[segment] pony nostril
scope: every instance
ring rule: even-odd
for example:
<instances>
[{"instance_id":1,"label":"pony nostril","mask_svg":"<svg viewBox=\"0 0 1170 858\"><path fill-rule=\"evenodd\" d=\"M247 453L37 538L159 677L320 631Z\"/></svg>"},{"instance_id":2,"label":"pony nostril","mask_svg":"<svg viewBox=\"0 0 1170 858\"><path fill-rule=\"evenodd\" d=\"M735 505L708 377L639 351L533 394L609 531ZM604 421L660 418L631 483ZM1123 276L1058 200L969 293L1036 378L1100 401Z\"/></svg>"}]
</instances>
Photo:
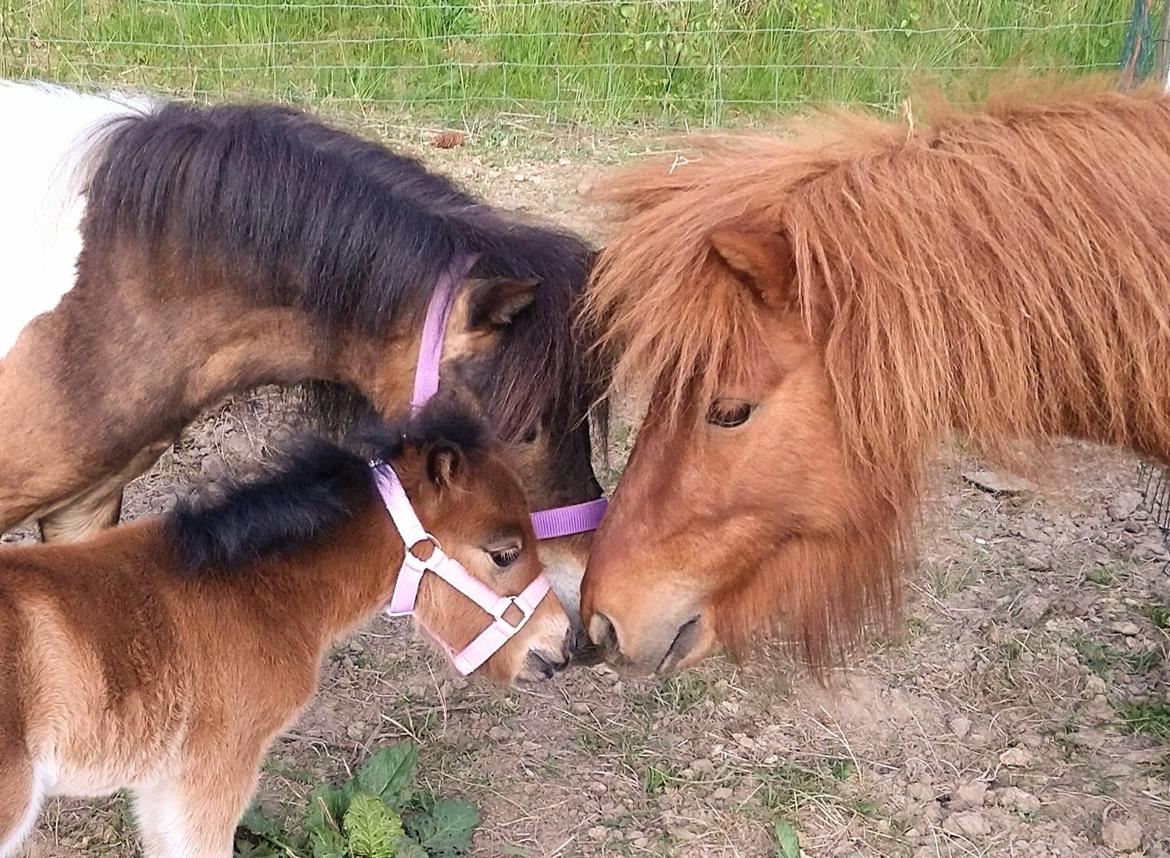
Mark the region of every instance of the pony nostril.
<instances>
[{"instance_id":1,"label":"pony nostril","mask_svg":"<svg viewBox=\"0 0 1170 858\"><path fill-rule=\"evenodd\" d=\"M542 654L534 651L529 653L525 660L528 665L528 670L539 675L545 679L552 679L552 674L557 673L557 668L550 663Z\"/></svg>"},{"instance_id":2,"label":"pony nostril","mask_svg":"<svg viewBox=\"0 0 1170 858\"><path fill-rule=\"evenodd\" d=\"M608 617L602 613L595 612L590 622L589 633L594 643L608 655L613 655L620 651L618 639L615 627Z\"/></svg>"}]
</instances>

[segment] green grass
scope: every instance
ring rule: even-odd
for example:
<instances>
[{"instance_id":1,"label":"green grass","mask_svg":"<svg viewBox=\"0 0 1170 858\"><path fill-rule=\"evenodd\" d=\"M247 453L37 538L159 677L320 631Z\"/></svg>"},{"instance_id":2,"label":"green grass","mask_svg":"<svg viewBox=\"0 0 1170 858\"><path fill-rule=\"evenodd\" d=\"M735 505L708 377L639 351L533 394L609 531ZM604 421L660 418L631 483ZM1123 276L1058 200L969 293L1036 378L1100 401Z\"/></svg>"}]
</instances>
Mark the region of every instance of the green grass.
<instances>
[{"instance_id":1,"label":"green grass","mask_svg":"<svg viewBox=\"0 0 1170 858\"><path fill-rule=\"evenodd\" d=\"M1155 670L1161 665L1162 659L1161 653L1156 650L1137 652L1123 651L1080 635L1073 635L1066 640L1073 647L1092 671L1099 676L1107 679L1112 671L1120 669L1129 674L1138 675L1147 674Z\"/></svg>"},{"instance_id":2,"label":"green grass","mask_svg":"<svg viewBox=\"0 0 1170 858\"><path fill-rule=\"evenodd\" d=\"M517 111L561 121L608 122L641 121L725 123L807 103L844 102L895 108L913 79L968 80L1009 62L1032 68L1111 69L1119 58L1130 6L1129 0L1056 0L1028 3L1011 0L972 0L948 4L918 0L630 0L192 0L1 0L0 75L146 87L201 97L247 95L301 102L378 106L396 113L440 118Z\"/></svg>"},{"instance_id":3,"label":"green grass","mask_svg":"<svg viewBox=\"0 0 1170 858\"><path fill-rule=\"evenodd\" d=\"M1126 730L1133 733L1143 734L1164 742L1170 742L1170 704L1156 700L1131 700L1120 703L1115 707Z\"/></svg>"}]
</instances>

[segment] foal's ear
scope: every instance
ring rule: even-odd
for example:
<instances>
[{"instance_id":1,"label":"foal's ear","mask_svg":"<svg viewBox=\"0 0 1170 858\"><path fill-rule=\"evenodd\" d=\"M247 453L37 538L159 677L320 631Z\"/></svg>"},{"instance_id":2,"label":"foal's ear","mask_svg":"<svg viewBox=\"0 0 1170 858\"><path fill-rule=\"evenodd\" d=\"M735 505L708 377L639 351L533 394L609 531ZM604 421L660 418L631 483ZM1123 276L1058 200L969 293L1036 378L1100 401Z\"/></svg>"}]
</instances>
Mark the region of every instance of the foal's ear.
<instances>
[{"instance_id":1,"label":"foal's ear","mask_svg":"<svg viewBox=\"0 0 1170 858\"><path fill-rule=\"evenodd\" d=\"M485 280L474 286L469 295L468 329L485 331L499 329L509 326L517 316L533 304L539 284L538 280L497 277Z\"/></svg>"},{"instance_id":2,"label":"foal's ear","mask_svg":"<svg viewBox=\"0 0 1170 858\"><path fill-rule=\"evenodd\" d=\"M712 250L756 298L771 306L780 307L786 306L792 294L795 271L791 247L786 237L782 233L733 227L721 227L712 232L710 239Z\"/></svg>"},{"instance_id":3,"label":"foal's ear","mask_svg":"<svg viewBox=\"0 0 1170 858\"><path fill-rule=\"evenodd\" d=\"M448 489L453 485L464 467L464 458L462 450L458 445L447 442L438 442L428 451L427 460L427 472L429 479L441 489Z\"/></svg>"}]
</instances>

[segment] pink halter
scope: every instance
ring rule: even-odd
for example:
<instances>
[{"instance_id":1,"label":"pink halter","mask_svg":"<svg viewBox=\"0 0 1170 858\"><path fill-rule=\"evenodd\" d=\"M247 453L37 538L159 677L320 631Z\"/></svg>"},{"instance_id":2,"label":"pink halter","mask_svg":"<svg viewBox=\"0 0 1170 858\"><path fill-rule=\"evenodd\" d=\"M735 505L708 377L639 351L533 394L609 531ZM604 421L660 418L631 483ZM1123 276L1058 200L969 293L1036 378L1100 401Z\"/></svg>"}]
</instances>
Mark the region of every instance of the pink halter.
<instances>
[{"instance_id":1,"label":"pink halter","mask_svg":"<svg viewBox=\"0 0 1170 858\"><path fill-rule=\"evenodd\" d=\"M471 575L458 561L446 555L436 539L426 531L416 514L397 475L389 464L378 462L372 464L376 484L383 501L404 543L404 556L390 604L385 612L391 617L408 616L415 613L419 591L424 574L430 570L476 604L492 618L492 623L463 649L458 652L419 620L433 638L440 643L461 675L467 675L476 670L523 628L550 589L548 579L541 573L517 596L500 596ZM432 545L431 555L424 559L413 550L425 541ZM514 624L506 616L510 608L518 609L520 617Z\"/></svg>"},{"instance_id":2,"label":"pink halter","mask_svg":"<svg viewBox=\"0 0 1170 858\"><path fill-rule=\"evenodd\" d=\"M419 619L433 639L440 643L461 675L468 675L481 666L523 628L551 588L543 571L517 596L500 596L469 573L459 562L445 554L437 540L425 530L413 508L396 473L388 463L374 462L371 466L380 495L404 543L404 556L387 614L392 617L415 615L420 586L425 573L431 571L473 602L492 618L492 622L468 645L458 652ZM417 411L437 392L445 331L456 286L467 276L477 257L466 255L457 258L438 280L426 314L411 404ZM583 503L532 513L533 528L538 539L548 539L597 529L607 505L604 498ZM431 555L424 559L413 550L424 541L432 545ZM506 617L512 607L521 614L515 624Z\"/></svg>"},{"instance_id":3,"label":"pink halter","mask_svg":"<svg viewBox=\"0 0 1170 858\"><path fill-rule=\"evenodd\" d=\"M418 410L437 392L439 384L439 370L446 327L456 287L467 276L478 257L472 253L458 257L439 278L428 307L421 339L412 400L412 409ZM543 540L595 530L599 526L608 503L603 497L592 501L532 513L532 522L537 538Z\"/></svg>"}]
</instances>

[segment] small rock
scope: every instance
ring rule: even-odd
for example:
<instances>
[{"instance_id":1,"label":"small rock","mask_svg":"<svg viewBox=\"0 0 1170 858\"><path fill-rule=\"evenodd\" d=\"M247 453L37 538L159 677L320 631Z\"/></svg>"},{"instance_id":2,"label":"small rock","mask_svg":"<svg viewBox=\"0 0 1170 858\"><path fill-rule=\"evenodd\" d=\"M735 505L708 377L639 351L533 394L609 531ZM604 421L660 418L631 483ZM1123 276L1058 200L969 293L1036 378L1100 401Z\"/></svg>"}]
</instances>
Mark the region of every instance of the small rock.
<instances>
[{"instance_id":1,"label":"small rock","mask_svg":"<svg viewBox=\"0 0 1170 858\"><path fill-rule=\"evenodd\" d=\"M1130 621L1113 622L1110 627L1112 631L1127 637L1133 637L1139 635L1141 630L1138 625Z\"/></svg>"},{"instance_id":2,"label":"small rock","mask_svg":"<svg viewBox=\"0 0 1170 858\"><path fill-rule=\"evenodd\" d=\"M1136 820L1128 818L1122 819L1113 819L1106 821L1102 828L1102 841L1105 846L1117 852L1133 852L1141 848L1143 836L1142 828Z\"/></svg>"},{"instance_id":3,"label":"small rock","mask_svg":"<svg viewBox=\"0 0 1170 858\"><path fill-rule=\"evenodd\" d=\"M513 181L517 183L523 183L528 181L528 176L523 173L517 173L513 175Z\"/></svg>"},{"instance_id":4,"label":"small rock","mask_svg":"<svg viewBox=\"0 0 1170 858\"><path fill-rule=\"evenodd\" d=\"M934 801L936 794L935 789L929 784L920 782L911 784L907 788L906 793L911 800L924 803Z\"/></svg>"},{"instance_id":5,"label":"small rock","mask_svg":"<svg viewBox=\"0 0 1170 858\"><path fill-rule=\"evenodd\" d=\"M1096 674L1090 674L1085 681L1085 696L1092 697L1103 695L1106 691L1108 686L1104 679Z\"/></svg>"},{"instance_id":6,"label":"small rock","mask_svg":"<svg viewBox=\"0 0 1170 858\"><path fill-rule=\"evenodd\" d=\"M576 193L579 195L588 195L593 190L595 183L594 177L590 176L586 176L579 181L576 187Z\"/></svg>"},{"instance_id":7,"label":"small rock","mask_svg":"<svg viewBox=\"0 0 1170 858\"><path fill-rule=\"evenodd\" d=\"M489 738L498 741L503 741L509 739L511 735L510 731L502 725L498 725L491 728L488 732Z\"/></svg>"},{"instance_id":8,"label":"small rock","mask_svg":"<svg viewBox=\"0 0 1170 858\"><path fill-rule=\"evenodd\" d=\"M948 832L973 839L987 835L990 831L990 826L987 820L981 813L973 812L954 813L943 822L943 829Z\"/></svg>"},{"instance_id":9,"label":"small rock","mask_svg":"<svg viewBox=\"0 0 1170 858\"><path fill-rule=\"evenodd\" d=\"M1016 787L1007 787L997 793L998 802L1004 809L1021 814L1034 814L1040 810L1040 801L1036 796Z\"/></svg>"},{"instance_id":10,"label":"small rock","mask_svg":"<svg viewBox=\"0 0 1170 858\"><path fill-rule=\"evenodd\" d=\"M1108 507L1108 514L1113 520L1118 521L1127 519L1131 516L1141 507L1143 500L1142 494L1137 491L1126 491L1115 497Z\"/></svg>"},{"instance_id":11,"label":"small rock","mask_svg":"<svg viewBox=\"0 0 1170 858\"><path fill-rule=\"evenodd\" d=\"M1033 755L1030 750L1024 747L1014 747L1006 750L999 755L999 762L1006 766L1016 768L1024 768L1030 766L1033 760Z\"/></svg>"},{"instance_id":12,"label":"small rock","mask_svg":"<svg viewBox=\"0 0 1170 858\"><path fill-rule=\"evenodd\" d=\"M1021 602L1018 610L1020 619L1026 623L1033 624L1037 622L1047 613L1051 606L1051 601L1037 594L1032 594ZM1035 568L1029 565L1030 570Z\"/></svg>"},{"instance_id":13,"label":"small rock","mask_svg":"<svg viewBox=\"0 0 1170 858\"><path fill-rule=\"evenodd\" d=\"M588 828L587 835L591 840L598 841L605 840L610 830L602 826L596 826L589 829Z\"/></svg>"},{"instance_id":14,"label":"small rock","mask_svg":"<svg viewBox=\"0 0 1170 858\"><path fill-rule=\"evenodd\" d=\"M715 766L711 760L702 758L697 758L690 763L689 767L696 773L702 776L714 776L715 772Z\"/></svg>"},{"instance_id":15,"label":"small rock","mask_svg":"<svg viewBox=\"0 0 1170 858\"><path fill-rule=\"evenodd\" d=\"M1043 572L1051 570L1052 564L1050 559L1038 554L1029 553L1024 556L1023 561L1026 569L1033 571Z\"/></svg>"},{"instance_id":16,"label":"small rock","mask_svg":"<svg viewBox=\"0 0 1170 858\"><path fill-rule=\"evenodd\" d=\"M973 725L970 719L964 716L955 716L948 720L948 727L953 735L961 739L966 737L970 732Z\"/></svg>"},{"instance_id":17,"label":"small rock","mask_svg":"<svg viewBox=\"0 0 1170 858\"><path fill-rule=\"evenodd\" d=\"M1034 484L1023 478L1006 474L998 474L988 470L983 469L963 473L963 478L978 488L993 494L1013 495L1032 492L1035 488Z\"/></svg>"},{"instance_id":18,"label":"small rock","mask_svg":"<svg viewBox=\"0 0 1170 858\"><path fill-rule=\"evenodd\" d=\"M591 710L590 706L588 704L581 702L573 702L569 708L570 712L575 715L581 716L590 714Z\"/></svg>"},{"instance_id":19,"label":"small rock","mask_svg":"<svg viewBox=\"0 0 1170 858\"><path fill-rule=\"evenodd\" d=\"M725 801L731 798L734 792L729 788L724 787L717 789L713 792L712 797L717 801Z\"/></svg>"},{"instance_id":20,"label":"small rock","mask_svg":"<svg viewBox=\"0 0 1170 858\"><path fill-rule=\"evenodd\" d=\"M952 795L949 806L954 811L963 811L982 807L988 787L988 783L981 781L975 781L959 787Z\"/></svg>"},{"instance_id":21,"label":"small rock","mask_svg":"<svg viewBox=\"0 0 1170 858\"><path fill-rule=\"evenodd\" d=\"M632 846L637 849L644 849L648 846L649 842L648 838L644 837L635 838L632 842Z\"/></svg>"},{"instance_id":22,"label":"small rock","mask_svg":"<svg viewBox=\"0 0 1170 858\"><path fill-rule=\"evenodd\" d=\"M603 795L608 791L608 787L603 783L599 781L593 781L586 786L588 791L596 795Z\"/></svg>"}]
</instances>

